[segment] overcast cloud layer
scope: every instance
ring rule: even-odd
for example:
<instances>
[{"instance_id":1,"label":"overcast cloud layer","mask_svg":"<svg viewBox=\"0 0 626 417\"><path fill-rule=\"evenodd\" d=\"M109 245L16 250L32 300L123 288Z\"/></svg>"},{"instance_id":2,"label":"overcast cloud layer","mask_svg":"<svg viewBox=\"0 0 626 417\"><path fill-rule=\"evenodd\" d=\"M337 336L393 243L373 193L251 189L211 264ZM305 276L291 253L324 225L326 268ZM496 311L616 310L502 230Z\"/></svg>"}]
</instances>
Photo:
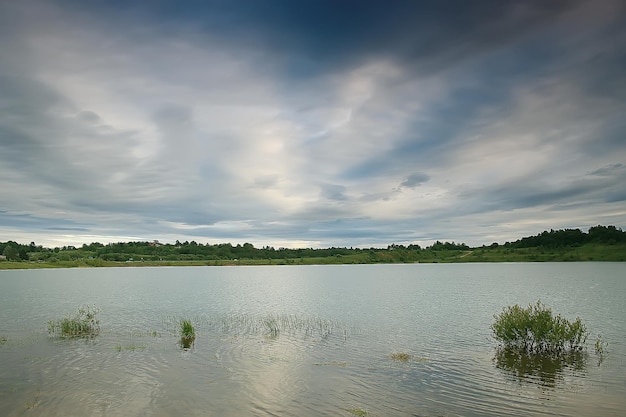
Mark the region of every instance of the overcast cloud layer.
<instances>
[{"instance_id":1,"label":"overcast cloud layer","mask_svg":"<svg viewBox=\"0 0 626 417\"><path fill-rule=\"evenodd\" d=\"M623 0L557 1L244 1L0 1L0 239L51 246L143 240L249 243L279 247L382 246L393 243L429 244L438 239L478 245L513 240L553 228L626 225L626 8Z\"/></svg>"}]
</instances>

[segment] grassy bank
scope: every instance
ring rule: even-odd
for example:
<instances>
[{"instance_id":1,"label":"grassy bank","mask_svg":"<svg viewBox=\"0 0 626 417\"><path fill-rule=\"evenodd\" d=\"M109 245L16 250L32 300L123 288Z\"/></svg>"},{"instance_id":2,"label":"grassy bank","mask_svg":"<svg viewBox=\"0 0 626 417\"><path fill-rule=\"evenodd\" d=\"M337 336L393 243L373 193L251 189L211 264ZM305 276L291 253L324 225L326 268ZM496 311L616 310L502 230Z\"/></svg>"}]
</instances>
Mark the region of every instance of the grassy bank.
<instances>
[{"instance_id":1,"label":"grassy bank","mask_svg":"<svg viewBox=\"0 0 626 417\"><path fill-rule=\"evenodd\" d=\"M472 248L465 250L417 250L401 249L361 250L342 255L319 257L292 257L268 259L245 259L173 260L138 260L121 262L99 259L78 259L49 262L45 261L0 261L0 269L18 269L114 267L173 266L225 266L248 265L305 265L350 264L409 263L459 263L482 262L550 262L605 261L626 262L626 244L622 243L609 245L592 243L573 247L549 248L540 247L522 248L514 248L502 246Z\"/></svg>"},{"instance_id":2,"label":"grassy bank","mask_svg":"<svg viewBox=\"0 0 626 417\"><path fill-rule=\"evenodd\" d=\"M473 249L468 255L458 260L464 262L557 262L590 261L626 261L626 244L616 244L612 245L596 244L586 244L582 246L554 248L535 247L527 248L509 248L502 246L494 248L481 248Z\"/></svg>"}]
</instances>

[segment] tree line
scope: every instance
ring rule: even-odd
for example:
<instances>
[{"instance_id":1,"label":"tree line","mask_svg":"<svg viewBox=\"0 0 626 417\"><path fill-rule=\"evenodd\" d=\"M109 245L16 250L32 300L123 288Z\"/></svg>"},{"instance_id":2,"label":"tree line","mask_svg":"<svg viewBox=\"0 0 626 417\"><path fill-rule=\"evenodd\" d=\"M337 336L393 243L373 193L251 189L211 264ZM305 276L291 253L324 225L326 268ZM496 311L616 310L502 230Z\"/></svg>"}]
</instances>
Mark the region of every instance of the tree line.
<instances>
[{"instance_id":1,"label":"tree line","mask_svg":"<svg viewBox=\"0 0 626 417\"><path fill-rule=\"evenodd\" d=\"M540 247L552 249L554 248L571 247L579 246L590 243L598 243L611 245L626 242L626 232L614 226L603 226L599 225L590 228L586 234L579 229L566 229L545 231L535 236L526 237L511 243L507 242L504 246L515 248L521 248Z\"/></svg>"},{"instance_id":2,"label":"tree line","mask_svg":"<svg viewBox=\"0 0 626 417\"><path fill-rule=\"evenodd\" d=\"M385 248L356 248L336 247L315 249L311 248L275 248L268 245L258 249L250 243L233 245L229 243L213 244L204 244L190 241L163 244L157 241L122 242L105 244L96 242L79 247L69 246L47 248L32 242L28 245L20 244L14 241L0 242L0 252L7 261L67 261L88 259L120 262L145 260L156 261L195 260L209 260L266 259L270 260L283 259L341 257L353 255L365 255L370 257L372 261L390 260L404 262L416 261L425 257L437 257L437 253L457 251L459 253L473 249L463 243L437 241L430 246L422 248L417 244L402 245L393 243ZM607 245L626 243L626 232L614 226L594 226L586 233L578 229L566 229L545 231L535 236L524 237L514 242L507 242L502 245L494 243L490 248L502 246L513 249L538 247L549 248L575 247L590 243L597 243Z\"/></svg>"}]
</instances>

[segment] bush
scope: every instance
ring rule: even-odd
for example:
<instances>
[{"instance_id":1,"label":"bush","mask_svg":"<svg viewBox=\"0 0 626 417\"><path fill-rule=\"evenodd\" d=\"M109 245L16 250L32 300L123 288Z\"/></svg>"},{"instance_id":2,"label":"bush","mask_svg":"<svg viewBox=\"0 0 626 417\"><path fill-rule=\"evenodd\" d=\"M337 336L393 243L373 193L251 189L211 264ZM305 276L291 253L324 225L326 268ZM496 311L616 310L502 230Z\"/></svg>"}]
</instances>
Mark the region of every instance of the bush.
<instances>
[{"instance_id":1,"label":"bush","mask_svg":"<svg viewBox=\"0 0 626 417\"><path fill-rule=\"evenodd\" d=\"M95 319L96 315L99 311L95 306L85 306L78 309L76 313L73 317L66 317L60 320L50 320L48 323L48 331L50 335L58 335L61 337L67 337L71 338L76 337L89 337L96 336L100 331L99 320Z\"/></svg>"},{"instance_id":2,"label":"bush","mask_svg":"<svg viewBox=\"0 0 626 417\"><path fill-rule=\"evenodd\" d=\"M529 353L560 353L581 351L584 347L588 334L586 327L578 317L572 323L559 315L554 316L551 310L538 301L536 304L523 308L517 305L507 307L499 314L494 315L495 321L491 327L495 337L505 348L519 350Z\"/></svg>"}]
</instances>

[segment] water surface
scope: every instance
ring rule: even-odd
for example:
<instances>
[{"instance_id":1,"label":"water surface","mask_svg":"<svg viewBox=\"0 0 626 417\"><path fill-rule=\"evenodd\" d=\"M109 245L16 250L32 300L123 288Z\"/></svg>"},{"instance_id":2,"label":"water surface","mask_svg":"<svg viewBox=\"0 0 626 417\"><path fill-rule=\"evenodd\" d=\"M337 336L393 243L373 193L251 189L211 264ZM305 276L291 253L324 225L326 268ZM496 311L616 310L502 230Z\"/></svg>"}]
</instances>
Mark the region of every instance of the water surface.
<instances>
[{"instance_id":1,"label":"water surface","mask_svg":"<svg viewBox=\"0 0 626 417\"><path fill-rule=\"evenodd\" d=\"M546 264L486 264L136 268L0 271L0 337L7 339L0 344L0 415L7 416L209 416L271 415L288 416L351 415L367 412L369 416L526 416L530 415L603 416L624 415L626 383L626 263L550 263ZM593 353L593 339L587 354L561 361L536 363L498 355L489 328L495 314L508 305L533 303L538 300L570 319L581 316L594 336L599 332L610 345L602 359ZM46 321L63 317L86 303L100 307L101 333L96 338L68 340L48 336ZM177 325L180 318L191 318L198 335L193 349L183 351L178 344ZM412 355L409 361L391 360L393 352Z\"/></svg>"}]
</instances>

